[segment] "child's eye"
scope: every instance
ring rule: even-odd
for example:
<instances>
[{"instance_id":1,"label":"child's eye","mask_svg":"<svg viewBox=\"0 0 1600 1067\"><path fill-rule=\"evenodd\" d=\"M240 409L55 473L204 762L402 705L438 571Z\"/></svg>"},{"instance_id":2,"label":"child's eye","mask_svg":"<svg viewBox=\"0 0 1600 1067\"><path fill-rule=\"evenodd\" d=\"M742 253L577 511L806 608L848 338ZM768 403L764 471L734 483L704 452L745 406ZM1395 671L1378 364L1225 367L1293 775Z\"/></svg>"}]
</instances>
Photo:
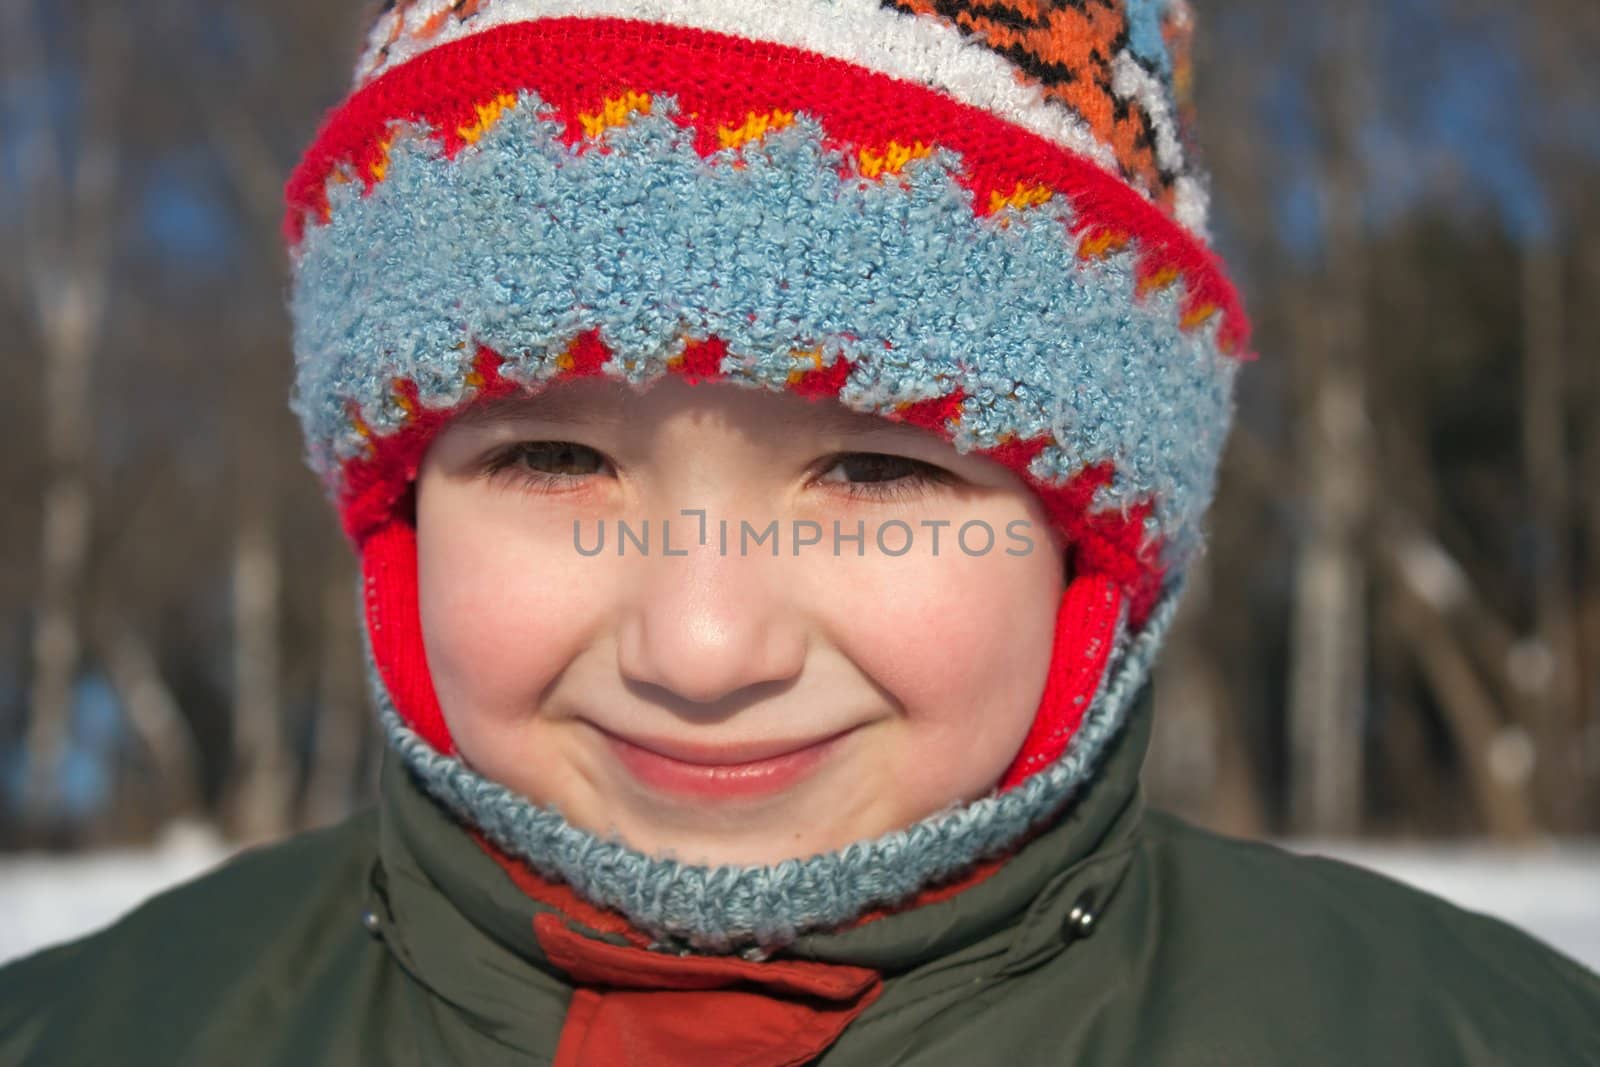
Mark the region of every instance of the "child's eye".
<instances>
[{"instance_id":1,"label":"child's eye","mask_svg":"<svg viewBox=\"0 0 1600 1067\"><path fill-rule=\"evenodd\" d=\"M898 455L867 452L852 452L834 456L819 481L823 483L842 484L848 496L878 500L900 500L912 498L928 486L952 482L950 473L932 464ZM843 477L831 477L835 472L840 472Z\"/></svg>"},{"instance_id":2,"label":"child's eye","mask_svg":"<svg viewBox=\"0 0 1600 1067\"><path fill-rule=\"evenodd\" d=\"M522 441L491 454L483 464L482 473L494 483L507 478L515 485L538 491L559 491L573 487L587 476L602 472L607 465L602 453L574 441ZM839 485L849 497L876 500L899 500L911 498L929 485L950 483L952 475L935 465L898 455L854 451L831 457L819 482Z\"/></svg>"},{"instance_id":3,"label":"child's eye","mask_svg":"<svg viewBox=\"0 0 1600 1067\"><path fill-rule=\"evenodd\" d=\"M483 467L483 474L493 481L508 479L526 488L548 491L558 491L570 487L586 476L601 471L606 462L599 452L587 446L569 441L523 441L500 450L489 457Z\"/></svg>"}]
</instances>

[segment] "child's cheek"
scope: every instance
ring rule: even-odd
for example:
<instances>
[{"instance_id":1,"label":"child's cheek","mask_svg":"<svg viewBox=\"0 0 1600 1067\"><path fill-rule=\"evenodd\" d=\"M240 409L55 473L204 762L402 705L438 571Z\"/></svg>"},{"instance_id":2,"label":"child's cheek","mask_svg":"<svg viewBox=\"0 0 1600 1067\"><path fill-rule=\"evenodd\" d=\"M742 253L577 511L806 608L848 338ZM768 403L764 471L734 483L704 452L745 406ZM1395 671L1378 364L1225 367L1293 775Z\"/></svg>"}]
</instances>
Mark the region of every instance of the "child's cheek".
<instances>
[{"instance_id":1,"label":"child's cheek","mask_svg":"<svg viewBox=\"0 0 1600 1067\"><path fill-rule=\"evenodd\" d=\"M915 766L927 786L942 782L951 795L981 793L1009 764L1031 724L1043 690L1053 644L1055 614L1062 594L1062 570L1042 536L1030 556L1007 556L1001 550L973 556L941 543L939 556L917 552L894 558L875 553L818 559L806 588L815 602L811 607L840 651L888 694L901 710L901 756Z\"/></svg>"},{"instance_id":2,"label":"child's cheek","mask_svg":"<svg viewBox=\"0 0 1600 1067\"><path fill-rule=\"evenodd\" d=\"M604 603L605 568L573 551L570 526L559 540L551 524L532 523L507 521L492 502L461 493L459 500L437 500L438 508L419 513L419 604L428 663L446 720L459 744L483 728L518 725L537 715L539 696L574 655L592 629L591 621Z\"/></svg>"}]
</instances>

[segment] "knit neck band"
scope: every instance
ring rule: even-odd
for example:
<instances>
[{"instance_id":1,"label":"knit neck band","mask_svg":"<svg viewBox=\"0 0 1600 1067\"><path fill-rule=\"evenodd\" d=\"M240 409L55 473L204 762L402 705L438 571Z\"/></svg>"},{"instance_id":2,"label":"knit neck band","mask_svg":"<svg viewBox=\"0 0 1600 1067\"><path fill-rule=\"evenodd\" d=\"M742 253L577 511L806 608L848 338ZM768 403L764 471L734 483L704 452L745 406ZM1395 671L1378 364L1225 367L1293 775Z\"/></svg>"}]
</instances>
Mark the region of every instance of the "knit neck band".
<instances>
[{"instance_id":1,"label":"knit neck band","mask_svg":"<svg viewBox=\"0 0 1600 1067\"><path fill-rule=\"evenodd\" d=\"M656 939L657 947L675 951L769 953L809 932L839 927L876 907L902 904L924 888L954 878L975 863L1001 853L1055 815L1095 777L1104 750L1119 731L1142 688L1182 591L1172 586L1138 634L1131 637L1121 628L1102 681L1079 727L1061 757L1014 788L943 809L906 827L823 854L766 865L695 865L651 855L573 825L564 816L478 774L457 757L440 753L404 723L383 683L363 627L368 677L387 740L429 795L461 821L542 876L560 880L597 906L613 909Z\"/></svg>"}]
</instances>

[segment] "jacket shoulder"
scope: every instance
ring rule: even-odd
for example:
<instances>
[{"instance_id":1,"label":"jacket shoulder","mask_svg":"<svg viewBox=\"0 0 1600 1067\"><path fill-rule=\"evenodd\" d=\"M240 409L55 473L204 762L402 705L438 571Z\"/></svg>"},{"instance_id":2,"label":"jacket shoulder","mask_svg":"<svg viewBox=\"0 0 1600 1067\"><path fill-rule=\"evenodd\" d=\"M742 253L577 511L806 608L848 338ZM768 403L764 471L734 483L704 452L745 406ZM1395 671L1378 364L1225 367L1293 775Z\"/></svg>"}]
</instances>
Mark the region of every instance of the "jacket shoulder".
<instances>
[{"instance_id":1,"label":"jacket shoulder","mask_svg":"<svg viewBox=\"0 0 1600 1067\"><path fill-rule=\"evenodd\" d=\"M312 977L325 957L366 940L359 924L369 866L376 852L376 812L368 809L328 828L302 833L277 843L246 849L205 874L154 896L105 929L0 966L0 1064L85 1062L92 1047L106 1057L92 1062L126 1062L129 1055L178 1055L196 1046L209 1019L259 1011Z\"/></svg>"},{"instance_id":2,"label":"jacket shoulder","mask_svg":"<svg viewBox=\"0 0 1600 1067\"><path fill-rule=\"evenodd\" d=\"M1272 844L1232 838L1202 830L1168 813L1152 811L1147 815L1144 847L1160 897L1164 932L1170 932L1171 977L1192 984L1198 999L1259 1014L1275 1007L1296 1023L1302 1039L1335 1048L1377 1056L1383 1062L1600 1064L1600 976L1516 927L1367 869L1331 858L1297 854Z\"/></svg>"}]
</instances>

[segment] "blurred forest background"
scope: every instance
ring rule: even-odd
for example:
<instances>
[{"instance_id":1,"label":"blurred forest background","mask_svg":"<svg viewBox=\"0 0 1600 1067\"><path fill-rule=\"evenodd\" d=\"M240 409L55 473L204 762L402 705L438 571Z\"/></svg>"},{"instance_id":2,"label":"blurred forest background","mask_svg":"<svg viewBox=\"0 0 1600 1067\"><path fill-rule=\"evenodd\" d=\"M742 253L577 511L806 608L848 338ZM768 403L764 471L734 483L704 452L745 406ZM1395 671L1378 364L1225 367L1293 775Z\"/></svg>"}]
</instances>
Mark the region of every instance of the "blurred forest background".
<instances>
[{"instance_id":1,"label":"blurred forest background","mask_svg":"<svg viewBox=\"0 0 1600 1067\"><path fill-rule=\"evenodd\" d=\"M1600 832L1600 114L1600 5L1591 0L1202 1L1195 72L1202 147L1213 176L1219 246L1246 290L1263 358L1246 368L1206 556L1161 662L1158 731L1145 775L1153 801L1211 826L1246 835L1489 837L1509 841ZM350 75L365 4L324 0L0 0L0 415L10 440L0 462L0 847L91 847L148 840L178 814L213 820L238 842L332 821L372 795L378 743L362 680L354 562L308 470L287 401L291 369L279 224L282 182Z\"/></svg>"}]
</instances>

